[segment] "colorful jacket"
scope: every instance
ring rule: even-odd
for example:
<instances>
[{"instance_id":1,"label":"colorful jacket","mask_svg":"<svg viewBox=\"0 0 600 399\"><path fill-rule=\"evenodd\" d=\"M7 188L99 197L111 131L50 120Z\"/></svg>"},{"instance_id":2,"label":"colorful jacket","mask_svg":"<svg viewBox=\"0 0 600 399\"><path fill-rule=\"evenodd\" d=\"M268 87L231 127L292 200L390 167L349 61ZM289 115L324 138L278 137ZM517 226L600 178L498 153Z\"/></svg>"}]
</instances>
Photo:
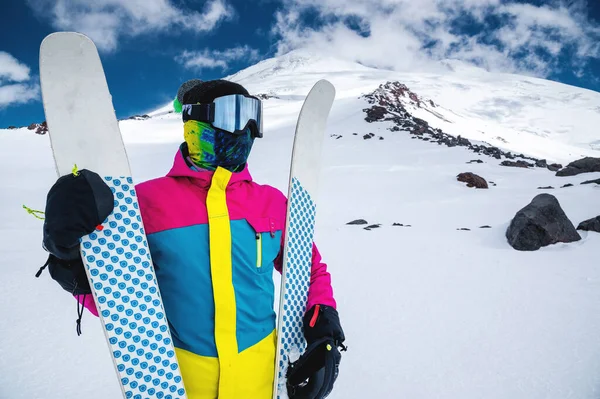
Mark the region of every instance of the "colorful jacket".
<instances>
[{"instance_id":1,"label":"colorful jacket","mask_svg":"<svg viewBox=\"0 0 600 399\"><path fill-rule=\"evenodd\" d=\"M219 167L215 172L195 171L190 168L179 150L170 172L164 177L139 184L136 188L138 199L158 282L181 368L189 399L270 398L272 389L275 353L275 326L273 269L281 270L287 200L275 187L254 183L247 168L236 174ZM316 247L314 247L311 279L307 310L317 303L335 307L329 273Z\"/></svg>"}]
</instances>

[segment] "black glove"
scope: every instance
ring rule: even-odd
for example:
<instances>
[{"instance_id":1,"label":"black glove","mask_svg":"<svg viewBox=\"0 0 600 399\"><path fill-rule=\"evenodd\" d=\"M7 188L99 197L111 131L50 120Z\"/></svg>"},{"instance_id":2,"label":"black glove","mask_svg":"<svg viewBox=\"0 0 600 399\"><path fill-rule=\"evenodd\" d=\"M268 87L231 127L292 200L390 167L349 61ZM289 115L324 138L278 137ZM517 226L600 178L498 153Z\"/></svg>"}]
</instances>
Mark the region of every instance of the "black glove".
<instances>
[{"instance_id":1,"label":"black glove","mask_svg":"<svg viewBox=\"0 0 600 399\"><path fill-rule=\"evenodd\" d=\"M43 246L50 254L46 264L37 272L36 277L40 275L44 268L48 267L52 278L58 282L62 288L74 295L91 293L79 249L79 241L81 237L91 233L110 215L114 207L114 197L112 192L100 176L93 172L83 169L74 174L70 174L59 178L49 191L45 211L45 218L43 230Z\"/></svg>"},{"instance_id":2,"label":"black glove","mask_svg":"<svg viewBox=\"0 0 600 399\"><path fill-rule=\"evenodd\" d=\"M341 352L347 349L343 344L345 337L340 322L338 313L334 308L323 305L316 305L304 315L304 334L307 341L307 348L301 357L295 362L289 365L287 373L287 387L289 399L323 399L329 395L337 378L341 359Z\"/></svg>"}]
</instances>

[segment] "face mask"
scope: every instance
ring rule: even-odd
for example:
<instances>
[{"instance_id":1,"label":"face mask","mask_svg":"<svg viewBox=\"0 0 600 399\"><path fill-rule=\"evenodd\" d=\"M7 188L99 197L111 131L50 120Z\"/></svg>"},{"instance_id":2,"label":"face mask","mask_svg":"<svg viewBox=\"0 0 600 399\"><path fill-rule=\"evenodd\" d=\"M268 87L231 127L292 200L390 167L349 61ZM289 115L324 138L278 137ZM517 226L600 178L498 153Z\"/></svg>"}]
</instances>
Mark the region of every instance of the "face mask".
<instances>
[{"instance_id":1,"label":"face mask","mask_svg":"<svg viewBox=\"0 0 600 399\"><path fill-rule=\"evenodd\" d=\"M243 134L235 135L222 130L216 129L208 123L191 120L184 123L184 137L188 147L189 157L194 165L202 169L214 171L219 166L233 172L242 171L245 165L254 141L251 129L248 128Z\"/></svg>"}]
</instances>

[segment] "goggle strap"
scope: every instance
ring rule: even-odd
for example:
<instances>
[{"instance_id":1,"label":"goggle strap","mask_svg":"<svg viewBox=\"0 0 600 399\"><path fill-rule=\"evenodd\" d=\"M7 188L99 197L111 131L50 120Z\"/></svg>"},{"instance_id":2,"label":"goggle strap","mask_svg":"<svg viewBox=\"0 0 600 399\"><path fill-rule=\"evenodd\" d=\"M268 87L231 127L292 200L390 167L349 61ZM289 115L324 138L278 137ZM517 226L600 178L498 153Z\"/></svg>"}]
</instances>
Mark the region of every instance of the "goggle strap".
<instances>
[{"instance_id":1,"label":"goggle strap","mask_svg":"<svg viewBox=\"0 0 600 399\"><path fill-rule=\"evenodd\" d=\"M193 120L202 122L213 123L215 118L215 108L213 103L209 104L186 104L182 105L182 116L183 122L187 122L189 120Z\"/></svg>"}]
</instances>

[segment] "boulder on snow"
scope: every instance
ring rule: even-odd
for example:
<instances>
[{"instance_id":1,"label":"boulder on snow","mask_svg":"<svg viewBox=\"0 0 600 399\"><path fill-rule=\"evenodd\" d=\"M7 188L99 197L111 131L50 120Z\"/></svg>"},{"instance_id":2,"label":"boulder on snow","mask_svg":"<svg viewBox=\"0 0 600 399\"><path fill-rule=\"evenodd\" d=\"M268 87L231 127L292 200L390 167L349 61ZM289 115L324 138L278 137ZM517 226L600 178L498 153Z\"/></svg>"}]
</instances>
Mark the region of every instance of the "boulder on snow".
<instances>
[{"instance_id":1,"label":"boulder on snow","mask_svg":"<svg viewBox=\"0 0 600 399\"><path fill-rule=\"evenodd\" d=\"M46 120L39 125L38 126L35 133L38 134L42 135L47 133L48 132L48 128Z\"/></svg>"},{"instance_id":2,"label":"boulder on snow","mask_svg":"<svg viewBox=\"0 0 600 399\"><path fill-rule=\"evenodd\" d=\"M547 169L553 172L556 172L563 168L562 167L562 166L563 165L554 163L555 164L551 164L547 165Z\"/></svg>"},{"instance_id":3,"label":"boulder on snow","mask_svg":"<svg viewBox=\"0 0 600 399\"><path fill-rule=\"evenodd\" d=\"M473 173L468 172L466 173L462 173L457 176L458 181L467 183L467 187L473 187L483 189L487 189L488 187L487 181L483 178Z\"/></svg>"},{"instance_id":4,"label":"boulder on snow","mask_svg":"<svg viewBox=\"0 0 600 399\"><path fill-rule=\"evenodd\" d=\"M600 232L600 216L597 216L597 217L581 222L577 228L577 230L590 231Z\"/></svg>"},{"instance_id":5,"label":"boulder on snow","mask_svg":"<svg viewBox=\"0 0 600 399\"><path fill-rule=\"evenodd\" d=\"M365 225L369 223L366 220L362 219L358 219L347 223L347 225Z\"/></svg>"},{"instance_id":6,"label":"boulder on snow","mask_svg":"<svg viewBox=\"0 0 600 399\"><path fill-rule=\"evenodd\" d=\"M572 176L584 173L595 172L600 172L600 158L587 157L582 159L575 161L567 165L564 169L560 170L556 173L556 176Z\"/></svg>"},{"instance_id":7,"label":"boulder on snow","mask_svg":"<svg viewBox=\"0 0 600 399\"><path fill-rule=\"evenodd\" d=\"M582 185L587 184L594 184L592 183L599 184L600 186L600 179L597 179L593 180L585 181L581 183Z\"/></svg>"},{"instance_id":8,"label":"boulder on snow","mask_svg":"<svg viewBox=\"0 0 600 399\"><path fill-rule=\"evenodd\" d=\"M506 235L509 244L515 249L523 251L530 251L537 250L542 247L561 242L567 243L577 241L581 239L575 228L562 209L557 199L553 196L549 194L538 194L531 202L531 203L519 211L512 220L507 230Z\"/></svg>"},{"instance_id":9,"label":"boulder on snow","mask_svg":"<svg viewBox=\"0 0 600 399\"><path fill-rule=\"evenodd\" d=\"M500 163L501 166L514 167L527 168L536 166L534 165L536 164L526 162L526 161L521 160L513 161L504 161Z\"/></svg>"}]
</instances>

